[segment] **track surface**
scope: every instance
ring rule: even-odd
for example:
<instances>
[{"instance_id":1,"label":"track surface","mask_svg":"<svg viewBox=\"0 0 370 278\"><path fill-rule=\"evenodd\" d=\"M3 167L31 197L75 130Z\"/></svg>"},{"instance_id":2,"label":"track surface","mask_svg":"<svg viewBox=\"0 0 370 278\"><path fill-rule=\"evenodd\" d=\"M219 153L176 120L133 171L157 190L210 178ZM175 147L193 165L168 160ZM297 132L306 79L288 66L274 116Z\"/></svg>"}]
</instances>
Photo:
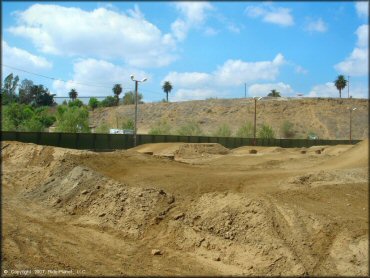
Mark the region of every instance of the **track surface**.
<instances>
[{"instance_id":1,"label":"track surface","mask_svg":"<svg viewBox=\"0 0 370 278\"><path fill-rule=\"evenodd\" d=\"M256 148L258 154L249 154L250 147L239 148L228 152L221 146L156 144L140 146L132 150L107 153L97 153L3 141L2 149L3 171L2 181L3 264L2 273L26 270L62 271L78 275L325 275L368 275L368 140L354 146L325 146L306 149ZM162 255L152 255L152 249L159 249ZM153 155L143 154L152 151ZM168 158L174 156L175 161Z\"/></svg>"}]
</instances>

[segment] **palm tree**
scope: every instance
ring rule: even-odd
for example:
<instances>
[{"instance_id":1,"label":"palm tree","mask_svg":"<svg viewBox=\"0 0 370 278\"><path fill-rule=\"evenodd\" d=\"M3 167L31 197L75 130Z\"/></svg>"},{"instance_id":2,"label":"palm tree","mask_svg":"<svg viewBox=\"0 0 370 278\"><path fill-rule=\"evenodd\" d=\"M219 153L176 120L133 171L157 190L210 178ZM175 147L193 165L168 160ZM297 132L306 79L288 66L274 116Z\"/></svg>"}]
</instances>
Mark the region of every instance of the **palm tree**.
<instances>
[{"instance_id":1,"label":"palm tree","mask_svg":"<svg viewBox=\"0 0 370 278\"><path fill-rule=\"evenodd\" d=\"M268 94L268 96L275 97L281 97L280 92L279 92L274 89L270 91L272 92Z\"/></svg>"},{"instance_id":2,"label":"palm tree","mask_svg":"<svg viewBox=\"0 0 370 278\"><path fill-rule=\"evenodd\" d=\"M163 90L166 94L166 99L168 103L168 93L170 93L171 92L173 87L172 88L172 84L168 81L165 81L162 87Z\"/></svg>"},{"instance_id":3,"label":"palm tree","mask_svg":"<svg viewBox=\"0 0 370 278\"><path fill-rule=\"evenodd\" d=\"M69 92L69 96L72 100L73 101L77 98L78 94L78 93L74 88L70 90L72 91Z\"/></svg>"},{"instance_id":4,"label":"palm tree","mask_svg":"<svg viewBox=\"0 0 370 278\"><path fill-rule=\"evenodd\" d=\"M345 88L347 84L347 80L345 79L343 75L339 75L335 81L334 82L336 83L334 83L336 87L339 91L339 96L341 99L341 91Z\"/></svg>"},{"instance_id":5,"label":"palm tree","mask_svg":"<svg viewBox=\"0 0 370 278\"><path fill-rule=\"evenodd\" d=\"M115 84L112 90L113 90L116 100L117 104L118 107L119 99L119 95L121 94L122 90L122 86L119 84Z\"/></svg>"}]
</instances>

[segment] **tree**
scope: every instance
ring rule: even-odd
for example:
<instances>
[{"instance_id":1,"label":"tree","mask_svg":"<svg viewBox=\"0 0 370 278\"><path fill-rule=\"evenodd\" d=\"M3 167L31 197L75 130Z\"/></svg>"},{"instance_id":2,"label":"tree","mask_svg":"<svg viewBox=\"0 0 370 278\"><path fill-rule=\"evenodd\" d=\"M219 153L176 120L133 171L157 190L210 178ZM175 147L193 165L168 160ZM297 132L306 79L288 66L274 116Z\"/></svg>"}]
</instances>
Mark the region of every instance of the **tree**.
<instances>
[{"instance_id":1,"label":"tree","mask_svg":"<svg viewBox=\"0 0 370 278\"><path fill-rule=\"evenodd\" d=\"M78 94L78 93L73 87L69 93L69 97L73 100L75 100L77 98Z\"/></svg>"},{"instance_id":2,"label":"tree","mask_svg":"<svg viewBox=\"0 0 370 278\"><path fill-rule=\"evenodd\" d=\"M171 83L169 81L165 81L162 87L163 90L166 94L166 100L168 103L168 93L170 93L171 92L173 88Z\"/></svg>"},{"instance_id":3,"label":"tree","mask_svg":"<svg viewBox=\"0 0 370 278\"><path fill-rule=\"evenodd\" d=\"M5 105L10 103L15 102L19 99L18 98L16 94L16 89L18 85L19 78L18 76L14 77L13 78L13 74L12 73L8 75L4 80L3 86L1 90L2 96L2 104Z\"/></svg>"},{"instance_id":4,"label":"tree","mask_svg":"<svg viewBox=\"0 0 370 278\"><path fill-rule=\"evenodd\" d=\"M100 102L100 106L103 107L111 107L116 105L116 101L115 97L111 96L107 96L105 99Z\"/></svg>"},{"instance_id":5,"label":"tree","mask_svg":"<svg viewBox=\"0 0 370 278\"><path fill-rule=\"evenodd\" d=\"M33 81L26 79L24 79L21 83L20 87L19 88L19 102L25 104L30 104L32 101L34 97L31 90L34 85Z\"/></svg>"},{"instance_id":6,"label":"tree","mask_svg":"<svg viewBox=\"0 0 370 278\"><path fill-rule=\"evenodd\" d=\"M70 132L74 133L85 132L90 132L88 118L88 110L84 107L74 107L58 106L57 111L56 120L57 118L57 124L56 131L63 132Z\"/></svg>"},{"instance_id":7,"label":"tree","mask_svg":"<svg viewBox=\"0 0 370 278\"><path fill-rule=\"evenodd\" d=\"M343 75L339 75L335 81L334 80L336 88L339 90L339 96L341 99L341 91L345 88L347 84L347 80L345 79Z\"/></svg>"},{"instance_id":8,"label":"tree","mask_svg":"<svg viewBox=\"0 0 370 278\"><path fill-rule=\"evenodd\" d=\"M275 133L271 127L265 124L263 124L259 130L258 133L258 138L269 139L275 138Z\"/></svg>"},{"instance_id":9,"label":"tree","mask_svg":"<svg viewBox=\"0 0 370 278\"><path fill-rule=\"evenodd\" d=\"M2 130L11 131L43 131L47 127L51 126L55 121L55 117L49 115L48 109L44 107L36 108L36 109L29 105L14 103L5 106L3 112L2 126Z\"/></svg>"},{"instance_id":10,"label":"tree","mask_svg":"<svg viewBox=\"0 0 370 278\"><path fill-rule=\"evenodd\" d=\"M99 106L99 102L97 98L90 98L88 105L90 106L92 110L93 110Z\"/></svg>"},{"instance_id":11,"label":"tree","mask_svg":"<svg viewBox=\"0 0 370 278\"><path fill-rule=\"evenodd\" d=\"M122 124L122 129L124 129L133 130L134 128L134 121L131 119L129 119L125 121Z\"/></svg>"},{"instance_id":12,"label":"tree","mask_svg":"<svg viewBox=\"0 0 370 278\"><path fill-rule=\"evenodd\" d=\"M112 90L113 90L116 100L116 104L118 107L119 101L119 95L121 94L122 90L122 88L120 84L115 84Z\"/></svg>"},{"instance_id":13,"label":"tree","mask_svg":"<svg viewBox=\"0 0 370 278\"><path fill-rule=\"evenodd\" d=\"M42 106L51 106L55 104L54 99L55 94L50 94L50 93L47 88L44 88L43 85L33 85L31 88L31 96L33 97L32 104L37 107Z\"/></svg>"},{"instance_id":14,"label":"tree","mask_svg":"<svg viewBox=\"0 0 370 278\"><path fill-rule=\"evenodd\" d=\"M126 92L123 98L123 104L125 105L134 104L135 102L135 92L129 91L130 92ZM143 97L141 93L138 93L138 103L142 103L142 101L141 101Z\"/></svg>"},{"instance_id":15,"label":"tree","mask_svg":"<svg viewBox=\"0 0 370 278\"><path fill-rule=\"evenodd\" d=\"M273 97L281 97L280 92L279 92L274 89L270 91L272 92L268 94L268 96Z\"/></svg>"}]
</instances>

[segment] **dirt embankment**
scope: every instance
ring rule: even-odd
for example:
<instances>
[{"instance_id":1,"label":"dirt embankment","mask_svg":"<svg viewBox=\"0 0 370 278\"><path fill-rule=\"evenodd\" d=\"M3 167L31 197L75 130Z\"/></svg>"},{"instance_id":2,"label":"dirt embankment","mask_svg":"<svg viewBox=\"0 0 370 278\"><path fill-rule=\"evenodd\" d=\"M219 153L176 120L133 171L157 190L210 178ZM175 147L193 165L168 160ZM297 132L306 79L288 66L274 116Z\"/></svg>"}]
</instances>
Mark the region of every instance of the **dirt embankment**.
<instances>
[{"instance_id":1,"label":"dirt embankment","mask_svg":"<svg viewBox=\"0 0 370 278\"><path fill-rule=\"evenodd\" d=\"M305 149L257 148L257 154L251 154L248 146L230 151L217 144L150 144L137 147L133 150L98 153L3 141L2 149L3 171L3 268L11 270L32 269L59 269L72 270L74 274L107 275L356 275L368 275L368 173L367 156L368 140L353 147L322 146Z\"/></svg>"},{"instance_id":2,"label":"dirt embankment","mask_svg":"<svg viewBox=\"0 0 370 278\"><path fill-rule=\"evenodd\" d=\"M277 137L285 137L282 128L283 121L290 121L293 125L292 130L297 138L307 138L308 132L315 132L320 138L331 139L349 139L349 112L348 107L356 107L357 109L352 115L352 139L365 139L368 135L368 124L369 108L367 99L344 99L322 98L278 98L276 99L263 99L258 102L257 117L257 128L264 123L270 125L274 130ZM227 124L235 135L238 129L246 122L253 124L254 114L254 101L250 99L212 99L213 100L179 102L175 103L150 103L139 105L138 132L145 134L159 121L167 121L171 128L171 132L175 133L183 125L191 121L197 123L207 136L216 131L221 124ZM89 115L91 123L98 126L105 122L112 128L119 128L123 122L134 117L134 105L97 109Z\"/></svg>"}]
</instances>

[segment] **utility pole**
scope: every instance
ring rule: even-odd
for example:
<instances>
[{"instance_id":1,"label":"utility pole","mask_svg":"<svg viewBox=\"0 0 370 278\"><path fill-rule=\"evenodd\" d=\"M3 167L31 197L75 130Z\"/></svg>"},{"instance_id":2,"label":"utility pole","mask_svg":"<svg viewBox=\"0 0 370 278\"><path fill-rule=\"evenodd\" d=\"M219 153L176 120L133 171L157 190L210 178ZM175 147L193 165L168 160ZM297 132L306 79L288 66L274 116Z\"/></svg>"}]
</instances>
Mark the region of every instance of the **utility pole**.
<instances>
[{"instance_id":1,"label":"utility pole","mask_svg":"<svg viewBox=\"0 0 370 278\"><path fill-rule=\"evenodd\" d=\"M135 82L135 112L134 129L134 147L138 146L137 145L137 116L138 108L137 110L138 100L138 83L140 82L144 82L148 79L146 78L145 78L141 80L135 80L133 75L131 75L131 79Z\"/></svg>"},{"instance_id":2,"label":"utility pole","mask_svg":"<svg viewBox=\"0 0 370 278\"><path fill-rule=\"evenodd\" d=\"M356 108L351 108L349 109L350 113L350 119L349 134L349 140L351 145L352 143L352 111L354 111L358 108L354 107Z\"/></svg>"},{"instance_id":3,"label":"utility pole","mask_svg":"<svg viewBox=\"0 0 370 278\"><path fill-rule=\"evenodd\" d=\"M246 97L246 83L244 84L245 86L245 99Z\"/></svg>"},{"instance_id":4,"label":"utility pole","mask_svg":"<svg viewBox=\"0 0 370 278\"><path fill-rule=\"evenodd\" d=\"M348 74L348 88L347 86L348 92L348 99L350 97L349 92L349 82L350 84L349 80L350 76Z\"/></svg>"},{"instance_id":5,"label":"utility pole","mask_svg":"<svg viewBox=\"0 0 370 278\"><path fill-rule=\"evenodd\" d=\"M257 104L257 100L260 100L262 97L260 97L257 99L257 97L252 98L254 99L254 139L253 144L255 147L256 143L256 112Z\"/></svg>"}]
</instances>

